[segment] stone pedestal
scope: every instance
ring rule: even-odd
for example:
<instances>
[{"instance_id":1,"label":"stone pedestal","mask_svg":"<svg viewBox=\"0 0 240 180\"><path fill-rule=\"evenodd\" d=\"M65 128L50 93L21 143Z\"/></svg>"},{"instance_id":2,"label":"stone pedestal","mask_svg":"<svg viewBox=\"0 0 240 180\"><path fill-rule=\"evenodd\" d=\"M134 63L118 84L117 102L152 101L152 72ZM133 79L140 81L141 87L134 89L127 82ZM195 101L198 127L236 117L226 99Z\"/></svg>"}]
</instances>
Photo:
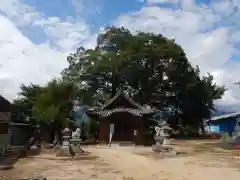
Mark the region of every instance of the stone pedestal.
<instances>
[{"instance_id":1,"label":"stone pedestal","mask_svg":"<svg viewBox=\"0 0 240 180\"><path fill-rule=\"evenodd\" d=\"M57 154L58 156L71 157L73 156L70 149L70 144L69 142L70 136L63 136L63 140L61 148L59 149Z\"/></svg>"},{"instance_id":2,"label":"stone pedestal","mask_svg":"<svg viewBox=\"0 0 240 180\"><path fill-rule=\"evenodd\" d=\"M81 148L80 146L81 140L82 139L70 139L70 146L74 153L83 152L84 152Z\"/></svg>"},{"instance_id":3,"label":"stone pedestal","mask_svg":"<svg viewBox=\"0 0 240 180\"><path fill-rule=\"evenodd\" d=\"M71 130L67 128L65 128L62 132L63 136L63 140L62 145L57 154L58 156L62 156L71 157L74 155L71 150L70 145L71 134Z\"/></svg>"},{"instance_id":4,"label":"stone pedestal","mask_svg":"<svg viewBox=\"0 0 240 180\"><path fill-rule=\"evenodd\" d=\"M154 148L153 147L153 151L157 152L161 152L162 150L162 146L163 138L160 136L158 136L154 138L156 142L156 144Z\"/></svg>"},{"instance_id":5,"label":"stone pedestal","mask_svg":"<svg viewBox=\"0 0 240 180\"><path fill-rule=\"evenodd\" d=\"M71 136L63 136L62 148L63 147L69 146L70 142L70 140Z\"/></svg>"}]
</instances>

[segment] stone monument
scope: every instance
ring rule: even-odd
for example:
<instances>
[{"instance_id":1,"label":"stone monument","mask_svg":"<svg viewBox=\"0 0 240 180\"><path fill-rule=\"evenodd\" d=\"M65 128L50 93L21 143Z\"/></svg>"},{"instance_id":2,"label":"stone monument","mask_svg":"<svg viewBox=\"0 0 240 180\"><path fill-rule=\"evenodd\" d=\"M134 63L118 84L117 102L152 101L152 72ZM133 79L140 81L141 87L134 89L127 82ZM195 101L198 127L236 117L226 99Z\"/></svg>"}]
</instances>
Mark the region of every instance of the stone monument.
<instances>
[{"instance_id":1,"label":"stone monument","mask_svg":"<svg viewBox=\"0 0 240 180\"><path fill-rule=\"evenodd\" d=\"M81 136L81 129L79 128L77 128L76 131L75 130L72 134L72 138L70 140L70 146L74 153L74 154L78 152L85 152L81 149L80 145L81 141L80 134Z\"/></svg>"},{"instance_id":2,"label":"stone monument","mask_svg":"<svg viewBox=\"0 0 240 180\"><path fill-rule=\"evenodd\" d=\"M155 126L155 133L156 131L155 136L154 138L156 142L155 148L154 146L153 151L157 152L161 152L164 153L164 151L171 152L172 152L172 148L173 149L171 145L170 135L173 130L166 122L165 120L163 123L162 123L157 126Z\"/></svg>"},{"instance_id":3,"label":"stone monument","mask_svg":"<svg viewBox=\"0 0 240 180\"><path fill-rule=\"evenodd\" d=\"M156 144L154 150L154 151L159 152L161 152L162 148L162 143L163 139L161 135L162 134L162 130L159 126L155 126L155 134L154 138L156 142Z\"/></svg>"},{"instance_id":4,"label":"stone monument","mask_svg":"<svg viewBox=\"0 0 240 180\"><path fill-rule=\"evenodd\" d=\"M70 145L71 133L72 133L70 129L69 128L65 128L62 132L62 136L63 134L62 139L63 137L62 145L57 155L60 156L65 156L69 157L70 155L71 157L75 154L71 151Z\"/></svg>"}]
</instances>

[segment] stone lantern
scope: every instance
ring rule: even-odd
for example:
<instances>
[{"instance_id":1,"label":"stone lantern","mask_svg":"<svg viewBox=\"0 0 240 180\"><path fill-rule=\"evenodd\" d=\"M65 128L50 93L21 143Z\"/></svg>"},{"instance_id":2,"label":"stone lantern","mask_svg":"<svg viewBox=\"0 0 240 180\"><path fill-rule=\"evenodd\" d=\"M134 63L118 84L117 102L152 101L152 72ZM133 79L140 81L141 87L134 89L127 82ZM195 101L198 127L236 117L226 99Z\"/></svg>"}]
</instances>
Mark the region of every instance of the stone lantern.
<instances>
[{"instance_id":1,"label":"stone lantern","mask_svg":"<svg viewBox=\"0 0 240 180\"><path fill-rule=\"evenodd\" d=\"M64 128L62 131L62 136L63 134L62 138L63 138L62 146L69 146L69 142L71 138L71 133L72 133L70 129L68 128Z\"/></svg>"},{"instance_id":2,"label":"stone lantern","mask_svg":"<svg viewBox=\"0 0 240 180\"><path fill-rule=\"evenodd\" d=\"M155 127L155 136L154 138L156 142L156 145L154 149L153 150L157 152L163 152L164 150L165 149L172 150L171 148L170 135L172 131L173 133L173 130L166 122L165 120L164 122Z\"/></svg>"},{"instance_id":3,"label":"stone lantern","mask_svg":"<svg viewBox=\"0 0 240 180\"><path fill-rule=\"evenodd\" d=\"M70 129L66 127L66 128L62 130L62 136L63 134L62 139L63 137L62 145L60 149L60 150L57 155L60 156L64 156L68 157L71 156L72 158L73 154L71 151L70 145L71 133L72 133Z\"/></svg>"}]
</instances>

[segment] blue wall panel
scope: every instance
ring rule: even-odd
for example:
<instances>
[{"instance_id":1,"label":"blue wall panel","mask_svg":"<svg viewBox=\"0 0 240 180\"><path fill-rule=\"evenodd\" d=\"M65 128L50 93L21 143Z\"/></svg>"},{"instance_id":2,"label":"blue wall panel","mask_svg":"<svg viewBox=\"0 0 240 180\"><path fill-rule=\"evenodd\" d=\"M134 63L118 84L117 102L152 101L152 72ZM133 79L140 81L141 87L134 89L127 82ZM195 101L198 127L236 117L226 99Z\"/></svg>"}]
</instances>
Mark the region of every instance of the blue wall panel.
<instances>
[{"instance_id":1,"label":"blue wall panel","mask_svg":"<svg viewBox=\"0 0 240 180\"><path fill-rule=\"evenodd\" d=\"M228 132L231 136L234 131L235 133L235 127L237 120L235 119L230 119L228 120L220 120L212 121L210 124L210 132Z\"/></svg>"},{"instance_id":2,"label":"blue wall panel","mask_svg":"<svg viewBox=\"0 0 240 180\"><path fill-rule=\"evenodd\" d=\"M219 123L221 133L222 132L227 132L231 134L235 131L234 128L236 124L236 120L228 120L226 121L226 120Z\"/></svg>"}]
</instances>

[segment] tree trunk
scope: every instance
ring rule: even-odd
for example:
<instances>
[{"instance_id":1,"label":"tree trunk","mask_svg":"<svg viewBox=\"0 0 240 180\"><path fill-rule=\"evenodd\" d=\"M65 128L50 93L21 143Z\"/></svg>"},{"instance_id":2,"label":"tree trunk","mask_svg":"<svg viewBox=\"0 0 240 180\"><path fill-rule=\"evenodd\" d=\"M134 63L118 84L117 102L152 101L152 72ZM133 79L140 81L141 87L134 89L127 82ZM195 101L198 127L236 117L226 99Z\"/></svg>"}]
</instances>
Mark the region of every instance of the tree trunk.
<instances>
[{"instance_id":1,"label":"tree trunk","mask_svg":"<svg viewBox=\"0 0 240 180\"><path fill-rule=\"evenodd\" d=\"M201 119L200 122L200 126L203 137L204 136L206 135L205 129L203 121L203 119Z\"/></svg>"}]
</instances>

